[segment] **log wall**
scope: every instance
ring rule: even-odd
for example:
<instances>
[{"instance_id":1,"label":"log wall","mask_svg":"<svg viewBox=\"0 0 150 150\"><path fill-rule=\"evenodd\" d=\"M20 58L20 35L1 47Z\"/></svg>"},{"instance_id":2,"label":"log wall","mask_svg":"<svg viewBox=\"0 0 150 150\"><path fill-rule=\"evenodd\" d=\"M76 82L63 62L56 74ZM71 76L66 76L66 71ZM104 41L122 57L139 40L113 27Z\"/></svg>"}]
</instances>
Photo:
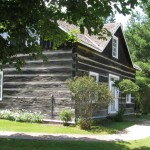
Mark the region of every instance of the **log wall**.
<instances>
[{"instance_id":1,"label":"log wall","mask_svg":"<svg viewBox=\"0 0 150 150\"><path fill-rule=\"evenodd\" d=\"M73 61L72 56L72 49L68 50L46 51L43 53L47 56L48 60L44 62L40 59L34 60L30 57L26 55L18 55L18 57L21 57L26 60L26 65L23 67L21 72L16 71L15 67L12 65L6 65L6 68L4 70L3 96L3 100L0 103L0 109L12 109L16 110L17 109L21 110L21 109L34 112L41 112L45 118L54 119L59 119L59 114L62 109L66 108L70 108L74 111L70 92L67 87L66 82L67 79L72 78L73 69L72 66Z\"/></svg>"},{"instance_id":2,"label":"log wall","mask_svg":"<svg viewBox=\"0 0 150 150\"><path fill-rule=\"evenodd\" d=\"M76 51L77 55L77 70L76 74L77 76L88 75L90 71L94 72L99 73L99 82L103 82L108 84L109 80L109 74L111 74L119 76L120 79L129 79L133 81L135 80L135 69L129 65L124 64L118 61L116 61L108 57L106 57L103 54L93 50L85 47L86 46L79 45ZM133 113L134 111L134 97L132 97L132 101L130 104L126 104L126 100L124 95L123 99L123 103L125 106L125 113ZM95 111L94 116L107 116L108 114L108 107L104 107L106 108L99 108L99 109ZM121 107L120 96L119 98L119 108Z\"/></svg>"}]
</instances>

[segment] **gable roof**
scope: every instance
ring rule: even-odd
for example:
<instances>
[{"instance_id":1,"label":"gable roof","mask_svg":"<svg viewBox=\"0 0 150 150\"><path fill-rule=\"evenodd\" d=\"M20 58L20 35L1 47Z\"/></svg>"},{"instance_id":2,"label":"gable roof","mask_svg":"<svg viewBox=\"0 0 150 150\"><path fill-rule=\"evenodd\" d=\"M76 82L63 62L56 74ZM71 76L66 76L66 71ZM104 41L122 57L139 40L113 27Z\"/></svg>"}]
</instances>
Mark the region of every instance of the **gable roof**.
<instances>
[{"instance_id":1,"label":"gable roof","mask_svg":"<svg viewBox=\"0 0 150 150\"><path fill-rule=\"evenodd\" d=\"M96 50L96 51L103 52L103 51L112 38L112 37L116 32L119 28L120 27L123 34L123 37L125 41L125 45L126 44L129 55L133 68L137 69L133 63L130 53L125 37L123 32L121 23L107 23L109 24L104 24L103 28L105 28L113 35L111 36L106 36L106 37L105 41L104 39L99 39L99 36L97 35L89 35L87 30L85 30L84 34L77 34L78 40L79 38L79 43L80 43L86 46ZM67 32L69 32L76 29L78 29L80 28L72 24L70 24L64 21L59 21L58 23L60 28L64 31Z\"/></svg>"},{"instance_id":2,"label":"gable roof","mask_svg":"<svg viewBox=\"0 0 150 150\"><path fill-rule=\"evenodd\" d=\"M78 40L79 38L79 43L80 43L87 46L95 49L101 52L103 51L111 39L112 38L111 36L107 36L105 40L101 39L100 40L98 35L89 35L87 30L85 30L84 34L77 34ZM75 29L79 29L80 28L72 24L67 23L64 21L59 21L58 23L60 28L66 32L69 32ZM106 28L113 36L114 34L121 25L122 24L116 23L110 23L108 24L104 24L104 27L102 28Z\"/></svg>"}]
</instances>

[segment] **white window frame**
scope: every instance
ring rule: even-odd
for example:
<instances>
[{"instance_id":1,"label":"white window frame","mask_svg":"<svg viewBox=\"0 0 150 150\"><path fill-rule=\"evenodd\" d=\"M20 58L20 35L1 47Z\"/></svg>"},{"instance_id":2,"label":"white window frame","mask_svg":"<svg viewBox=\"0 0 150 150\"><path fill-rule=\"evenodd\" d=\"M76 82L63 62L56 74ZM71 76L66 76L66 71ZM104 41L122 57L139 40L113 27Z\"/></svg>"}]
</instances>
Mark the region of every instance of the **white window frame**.
<instances>
[{"instance_id":1,"label":"white window frame","mask_svg":"<svg viewBox=\"0 0 150 150\"><path fill-rule=\"evenodd\" d=\"M131 94L126 94L126 102L127 104L131 103Z\"/></svg>"},{"instance_id":2,"label":"white window frame","mask_svg":"<svg viewBox=\"0 0 150 150\"><path fill-rule=\"evenodd\" d=\"M95 72L90 71L89 74L89 76L93 76L96 77L96 83L100 82L99 81L99 74Z\"/></svg>"},{"instance_id":3,"label":"white window frame","mask_svg":"<svg viewBox=\"0 0 150 150\"><path fill-rule=\"evenodd\" d=\"M116 96L114 100L115 100L115 109L113 112L111 109L111 102L108 106L108 114L114 114L118 112L119 108L119 90L117 87L115 92L117 92L115 94ZM109 84L109 89L111 92L111 78L113 78L117 80L121 79L120 78L119 76L111 74L109 74L109 82L108 80Z\"/></svg>"},{"instance_id":4,"label":"white window frame","mask_svg":"<svg viewBox=\"0 0 150 150\"><path fill-rule=\"evenodd\" d=\"M94 77L96 77L96 81L94 82L98 83L99 81L99 73L94 72L90 71L89 74L89 76ZM94 102L98 100L98 95L95 95L95 97L93 101Z\"/></svg>"},{"instance_id":5,"label":"white window frame","mask_svg":"<svg viewBox=\"0 0 150 150\"><path fill-rule=\"evenodd\" d=\"M115 36L113 36L112 39L112 57L113 57L117 59L118 59L118 38ZM114 47L114 40L116 40L116 47ZM116 54L115 56L114 54L114 49Z\"/></svg>"},{"instance_id":6,"label":"white window frame","mask_svg":"<svg viewBox=\"0 0 150 150\"><path fill-rule=\"evenodd\" d=\"M2 94L3 90L3 71L0 71L0 74L1 78L0 79L1 81L0 88L1 86L0 91L1 89L0 97L0 101L2 101L3 92Z\"/></svg>"}]
</instances>

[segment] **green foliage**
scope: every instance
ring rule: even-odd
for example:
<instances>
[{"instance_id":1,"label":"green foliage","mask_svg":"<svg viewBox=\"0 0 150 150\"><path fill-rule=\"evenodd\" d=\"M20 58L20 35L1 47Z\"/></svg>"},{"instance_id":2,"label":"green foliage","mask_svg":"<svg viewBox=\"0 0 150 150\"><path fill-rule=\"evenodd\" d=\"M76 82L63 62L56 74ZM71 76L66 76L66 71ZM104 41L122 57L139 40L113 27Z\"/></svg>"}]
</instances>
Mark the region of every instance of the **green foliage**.
<instances>
[{"instance_id":1,"label":"green foliage","mask_svg":"<svg viewBox=\"0 0 150 150\"><path fill-rule=\"evenodd\" d=\"M125 34L130 51L132 55L133 60L136 62L138 61L147 62L150 60L150 50L149 52L150 43L149 38L150 40L150 19L145 16L141 16L137 13L132 15L131 20L125 32Z\"/></svg>"},{"instance_id":2,"label":"green foliage","mask_svg":"<svg viewBox=\"0 0 150 150\"><path fill-rule=\"evenodd\" d=\"M148 16L150 19L150 0L144 0L142 1L141 2L141 7L143 10Z\"/></svg>"},{"instance_id":3,"label":"green foliage","mask_svg":"<svg viewBox=\"0 0 150 150\"><path fill-rule=\"evenodd\" d=\"M42 122L43 117L42 116L40 113L33 113L23 112L17 111L13 112L15 111L6 110L2 110L1 112L0 110L0 119L4 119L9 120L21 122L38 122L36 123Z\"/></svg>"},{"instance_id":4,"label":"green foliage","mask_svg":"<svg viewBox=\"0 0 150 150\"><path fill-rule=\"evenodd\" d=\"M135 84L135 83L128 79L124 79L122 80L116 81L116 84L115 84L118 88L119 86L119 90L120 89L122 93L129 94L133 93L133 94L137 93L139 89L138 85Z\"/></svg>"},{"instance_id":5,"label":"green foliage","mask_svg":"<svg viewBox=\"0 0 150 150\"><path fill-rule=\"evenodd\" d=\"M77 30L72 30L72 31L68 33L68 36L66 40L67 42L74 43L79 41L77 35L78 33L79 35L80 31L76 29Z\"/></svg>"},{"instance_id":6,"label":"green foliage","mask_svg":"<svg viewBox=\"0 0 150 150\"><path fill-rule=\"evenodd\" d=\"M137 72L136 77L136 82L137 84L140 88L137 96L136 107L137 111L139 111L143 113L147 113L150 112L150 99L149 101L150 93L150 49L150 40L149 42L150 36L150 20L147 15L143 16L139 16L138 14L133 14L129 25L128 26L125 34L130 48L133 60L136 61L136 64L141 67L142 70ZM150 12L148 9L150 5L150 1L148 1L144 7L148 16L150 13Z\"/></svg>"},{"instance_id":7,"label":"green foliage","mask_svg":"<svg viewBox=\"0 0 150 150\"><path fill-rule=\"evenodd\" d=\"M64 125L67 126L70 124L68 122L72 120L72 115L73 115L71 111L72 110L66 109L65 109L61 111L60 114L60 118L63 122Z\"/></svg>"},{"instance_id":8,"label":"green foliage","mask_svg":"<svg viewBox=\"0 0 150 150\"><path fill-rule=\"evenodd\" d=\"M7 63L17 62L18 68L21 66L18 62L23 61L16 56L17 53L27 54L31 54L35 57L42 57L42 50L37 41L38 41L39 36L44 37L44 39L48 39L54 42L54 47L56 47L65 41L67 36L65 32L61 31L57 22L60 20L64 20L71 24L78 25L82 34L86 28L90 34L100 34L105 19L115 10L119 12L119 13L128 14L133 7L137 4L137 1L133 1L129 0L125 1L120 0L116 0L116 3L114 3L114 0L107 1L93 0L87 0L77 1L67 0L69 1L63 0L59 1L49 0L27 0L23 1L17 0L0 0L1 7L0 11L0 48L1 46L0 53L0 63L2 66ZM2 34L7 32L8 36L4 38Z\"/></svg>"},{"instance_id":9,"label":"green foliage","mask_svg":"<svg viewBox=\"0 0 150 150\"><path fill-rule=\"evenodd\" d=\"M92 121L90 118L78 118L78 122L77 122L80 128L86 130L90 130L91 129Z\"/></svg>"},{"instance_id":10,"label":"green foliage","mask_svg":"<svg viewBox=\"0 0 150 150\"><path fill-rule=\"evenodd\" d=\"M93 77L85 76L81 77L78 77L72 80L69 80L68 82L68 86L71 91L73 94L73 98L75 101L75 107L77 111L77 116L80 117L81 121L81 129L82 127L85 129L90 129L91 125L91 118L93 114L94 110L98 109L96 108L102 106L103 107L107 106L109 102L113 99L111 94L106 84L102 83L96 83Z\"/></svg>"},{"instance_id":11,"label":"green foliage","mask_svg":"<svg viewBox=\"0 0 150 150\"><path fill-rule=\"evenodd\" d=\"M139 90L139 86L135 84L135 83L128 79L122 79L124 80L120 80L116 81L114 86L118 87L120 89L121 93L120 98L121 96L121 105L120 109L114 119L114 120L118 122L122 122L124 117L125 107L125 105L122 101L122 93L125 94L134 94L136 95Z\"/></svg>"},{"instance_id":12,"label":"green foliage","mask_svg":"<svg viewBox=\"0 0 150 150\"><path fill-rule=\"evenodd\" d=\"M120 109L117 113L118 114L114 117L114 121L119 122L123 122L124 118L124 109Z\"/></svg>"},{"instance_id":13,"label":"green foliage","mask_svg":"<svg viewBox=\"0 0 150 150\"><path fill-rule=\"evenodd\" d=\"M150 80L148 80L150 76L150 62L146 63L142 62L136 62L137 65L141 67L142 70L137 72L137 76L142 77L146 78L144 79L147 80L148 83L150 83Z\"/></svg>"},{"instance_id":14,"label":"green foliage","mask_svg":"<svg viewBox=\"0 0 150 150\"><path fill-rule=\"evenodd\" d=\"M137 105L138 111L142 112L144 114L150 113L150 98L149 100L150 96L150 63L138 62L137 63L141 68L142 70L137 72L136 81L136 82L140 88L139 92L137 96L138 101Z\"/></svg>"}]
</instances>

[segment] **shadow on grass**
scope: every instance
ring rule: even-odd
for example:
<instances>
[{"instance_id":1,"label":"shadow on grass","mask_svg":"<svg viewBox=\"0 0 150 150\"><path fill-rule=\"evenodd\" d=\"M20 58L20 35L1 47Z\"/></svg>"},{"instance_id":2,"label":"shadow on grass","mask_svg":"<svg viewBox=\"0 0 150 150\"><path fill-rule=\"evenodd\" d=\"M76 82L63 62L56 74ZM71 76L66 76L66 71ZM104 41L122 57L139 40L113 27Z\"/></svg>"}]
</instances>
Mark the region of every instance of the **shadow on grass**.
<instances>
[{"instance_id":1,"label":"shadow on grass","mask_svg":"<svg viewBox=\"0 0 150 150\"><path fill-rule=\"evenodd\" d=\"M129 150L130 148L130 142L93 142L75 141L57 141L53 140L49 141L31 140L21 139L11 139L5 138L7 139L0 139L0 149L5 150ZM143 146L139 147L132 150L149 150L150 148L150 147Z\"/></svg>"},{"instance_id":2,"label":"shadow on grass","mask_svg":"<svg viewBox=\"0 0 150 150\"><path fill-rule=\"evenodd\" d=\"M141 146L143 147L132 149L133 150L150 150L150 147L145 146Z\"/></svg>"},{"instance_id":3,"label":"shadow on grass","mask_svg":"<svg viewBox=\"0 0 150 150\"><path fill-rule=\"evenodd\" d=\"M5 150L81 150L101 150L116 150L129 149L126 147L127 146L120 143L112 142L92 142L74 141L43 141L29 140L11 139L0 139L0 149Z\"/></svg>"}]
</instances>

